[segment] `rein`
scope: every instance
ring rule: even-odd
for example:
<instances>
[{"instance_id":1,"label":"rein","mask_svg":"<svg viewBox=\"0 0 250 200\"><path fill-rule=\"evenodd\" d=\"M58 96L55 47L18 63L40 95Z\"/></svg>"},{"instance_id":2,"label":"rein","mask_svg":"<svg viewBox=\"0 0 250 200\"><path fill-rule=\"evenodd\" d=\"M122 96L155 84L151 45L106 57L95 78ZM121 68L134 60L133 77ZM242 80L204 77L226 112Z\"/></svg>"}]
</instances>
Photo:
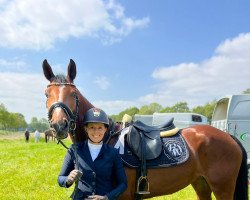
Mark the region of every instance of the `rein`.
<instances>
[{"instance_id":1,"label":"rein","mask_svg":"<svg viewBox=\"0 0 250 200\"><path fill-rule=\"evenodd\" d=\"M53 103L49 109L48 114L48 120L51 125L51 121L54 109L58 107L62 108L67 116L69 120L69 128L68 130L71 134L72 132L73 141L74 145L73 143L72 147L75 158L74 165L75 163L75 169L79 170L79 165L77 152L76 141L76 124L78 119L79 109L79 99L77 94L75 93L74 97L75 101L76 108L75 109L75 113L72 112L72 111L67 105L62 102L57 102ZM76 87L73 83L52 83L48 85L47 88L53 86L58 86L67 85L71 86ZM75 187L73 193L73 199L75 199L75 194L77 193L78 187L78 181L79 181L78 179L75 183ZM69 149L60 139L56 138L58 141L57 145L58 144L60 143L61 144L67 149Z\"/></svg>"}]
</instances>

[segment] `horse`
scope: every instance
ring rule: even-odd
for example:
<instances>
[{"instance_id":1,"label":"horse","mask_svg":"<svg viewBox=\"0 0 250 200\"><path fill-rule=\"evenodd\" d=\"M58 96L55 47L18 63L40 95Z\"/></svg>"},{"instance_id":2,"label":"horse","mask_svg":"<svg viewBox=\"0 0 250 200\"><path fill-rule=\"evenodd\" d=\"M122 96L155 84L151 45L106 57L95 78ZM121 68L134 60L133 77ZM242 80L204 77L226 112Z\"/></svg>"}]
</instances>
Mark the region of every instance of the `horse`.
<instances>
[{"instance_id":1,"label":"horse","mask_svg":"<svg viewBox=\"0 0 250 200\"><path fill-rule=\"evenodd\" d=\"M141 196L135 195L136 189L136 169L130 168L125 165L125 169L128 180L128 189L118 198L121 200L129 200L147 198L166 195L174 193L182 189L191 184L195 191L199 200L210 200L213 193L217 200L231 200L248 199L248 179L247 156L245 149L237 139L227 133L208 125L198 125L182 129L180 133L185 140L189 153L189 158L183 163L175 166L160 168L148 169L147 175L150 185L150 194ZM74 130L69 128L72 126L75 128L75 138L72 142L80 142L86 139L83 129L82 118L86 111L93 106L89 101L80 94L73 82L76 75L76 66L74 61L70 60L68 67L68 72L67 76L55 76L50 65L44 59L43 66L44 75L50 82L46 90L48 115L51 126L56 130L56 137L62 139L67 137L67 132ZM113 140L117 139L120 135L117 135L110 140L108 140L110 145ZM76 99L79 99L79 105L76 100Z\"/></svg>"},{"instance_id":2,"label":"horse","mask_svg":"<svg viewBox=\"0 0 250 200\"><path fill-rule=\"evenodd\" d=\"M75 63L71 58L68 68L68 73L67 77L60 75L55 76L50 66L46 60L44 60L43 65L43 69L45 77L50 81L50 83L45 90L45 94L47 98L46 105L48 109L48 118L51 128L55 130L56 134L56 138L63 139L68 137L68 132L71 139L75 143L83 141L87 138L86 134L82 125L84 114L89 109L94 107L79 91L75 86L73 82L76 76L76 67ZM60 94L60 96L57 95Z\"/></svg>"},{"instance_id":3,"label":"horse","mask_svg":"<svg viewBox=\"0 0 250 200\"><path fill-rule=\"evenodd\" d=\"M53 129L49 129L44 132L45 138L45 142L48 143L51 137L52 142L53 141L55 141L55 138Z\"/></svg>"}]
</instances>

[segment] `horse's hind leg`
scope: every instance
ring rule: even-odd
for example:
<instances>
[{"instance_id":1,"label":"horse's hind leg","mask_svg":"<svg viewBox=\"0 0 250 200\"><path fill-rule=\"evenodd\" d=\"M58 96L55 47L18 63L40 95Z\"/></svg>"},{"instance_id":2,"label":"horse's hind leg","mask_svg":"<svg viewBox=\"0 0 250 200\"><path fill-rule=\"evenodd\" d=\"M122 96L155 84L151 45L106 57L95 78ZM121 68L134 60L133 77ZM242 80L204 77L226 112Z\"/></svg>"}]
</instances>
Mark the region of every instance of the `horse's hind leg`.
<instances>
[{"instance_id":1,"label":"horse's hind leg","mask_svg":"<svg viewBox=\"0 0 250 200\"><path fill-rule=\"evenodd\" d=\"M209 185L208 184L206 180L202 177L197 177L199 178L195 180L192 184L193 187L197 195L197 199L200 200L212 200L211 194L212 192Z\"/></svg>"}]
</instances>

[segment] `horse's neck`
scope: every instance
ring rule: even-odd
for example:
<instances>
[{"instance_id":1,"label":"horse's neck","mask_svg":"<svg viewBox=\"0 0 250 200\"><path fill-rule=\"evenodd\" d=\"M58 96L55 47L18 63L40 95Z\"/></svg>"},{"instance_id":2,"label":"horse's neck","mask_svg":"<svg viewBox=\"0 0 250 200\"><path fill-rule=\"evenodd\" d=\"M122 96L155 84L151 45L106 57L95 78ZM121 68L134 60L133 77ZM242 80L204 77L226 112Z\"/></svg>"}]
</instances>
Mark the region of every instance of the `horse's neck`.
<instances>
[{"instance_id":1,"label":"horse's neck","mask_svg":"<svg viewBox=\"0 0 250 200\"><path fill-rule=\"evenodd\" d=\"M86 98L82 96L80 92L79 91L79 96L78 94L79 100L79 110L78 117L80 121L84 121L83 120L84 115L89 109L94 107Z\"/></svg>"},{"instance_id":2,"label":"horse's neck","mask_svg":"<svg viewBox=\"0 0 250 200\"><path fill-rule=\"evenodd\" d=\"M78 90L79 94L78 92L79 103L78 118L76 125L75 136L75 141L77 142L81 142L87 139L87 138L86 134L84 130L84 126L83 121L84 115L89 109L94 107L86 98L82 96L80 92ZM70 139L74 142L72 139L72 138Z\"/></svg>"}]
</instances>

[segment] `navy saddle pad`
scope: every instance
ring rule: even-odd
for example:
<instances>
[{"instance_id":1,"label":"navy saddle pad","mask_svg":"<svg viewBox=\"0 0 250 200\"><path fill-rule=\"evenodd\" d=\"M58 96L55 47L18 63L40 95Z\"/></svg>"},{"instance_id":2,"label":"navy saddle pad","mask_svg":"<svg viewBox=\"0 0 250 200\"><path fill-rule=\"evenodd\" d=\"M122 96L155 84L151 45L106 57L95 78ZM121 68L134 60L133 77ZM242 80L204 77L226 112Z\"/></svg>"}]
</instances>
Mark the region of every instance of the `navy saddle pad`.
<instances>
[{"instance_id":1,"label":"navy saddle pad","mask_svg":"<svg viewBox=\"0 0 250 200\"><path fill-rule=\"evenodd\" d=\"M162 138L161 137L163 147L161 152L159 156L156 158L151 160L147 160L146 162L147 168L156 168L167 167L180 164L186 161L189 157L189 152L185 141L181 135L179 130L179 132L173 136ZM133 153L128 145L126 139L125 141L124 154L121 154L122 159L125 165L129 167L136 168L140 166L141 162L137 156Z\"/></svg>"}]
</instances>

